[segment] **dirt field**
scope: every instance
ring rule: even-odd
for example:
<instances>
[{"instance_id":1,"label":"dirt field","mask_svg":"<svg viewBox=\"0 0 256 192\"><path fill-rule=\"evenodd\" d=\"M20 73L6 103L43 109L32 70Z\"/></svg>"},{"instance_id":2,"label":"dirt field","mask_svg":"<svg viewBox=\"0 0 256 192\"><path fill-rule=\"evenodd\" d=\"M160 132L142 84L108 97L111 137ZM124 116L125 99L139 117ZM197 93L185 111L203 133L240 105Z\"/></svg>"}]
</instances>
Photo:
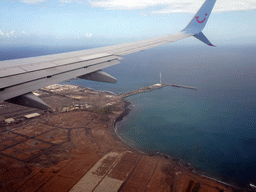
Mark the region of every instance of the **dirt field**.
<instances>
[{"instance_id":1,"label":"dirt field","mask_svg":"<svg viewBox=\"0 0 256 192\"><path fill-rule=\"evenodd\" d=\"M52 107L53 112L47 112L39 110L22 107L3 102L0 103L0 117L1 121L0 128L0 191L18 191L22 192L27 191L128 191L147 191L151 192L155 191L200 192L205 192L235 191L235 189L206 178L201 177L191 171L187 168L182 166L176 161L171 160L159 155L149 156L141 154L131 149L118 139L113 130L113 125L115 121L124 111L125 102L121 97L105 92L98 92L88 89L72 86L66 86L55 85L43 89L37 92L43 100ZM28 114L38 112L40 116L31 119L27 119L23 116ZM7 118L13 118L15 122L9 123L4 123ZM243 191L253 191L252 189L242 190Z\"/></svg>"}]
</instances>

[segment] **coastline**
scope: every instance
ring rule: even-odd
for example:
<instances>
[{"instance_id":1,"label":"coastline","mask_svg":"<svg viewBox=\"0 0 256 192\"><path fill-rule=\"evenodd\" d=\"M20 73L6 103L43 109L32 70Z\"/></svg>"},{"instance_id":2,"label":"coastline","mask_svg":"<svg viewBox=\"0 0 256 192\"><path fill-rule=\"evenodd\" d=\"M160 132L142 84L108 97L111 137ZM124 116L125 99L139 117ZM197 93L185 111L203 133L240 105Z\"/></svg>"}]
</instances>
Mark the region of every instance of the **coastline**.
<instances>
[{"instance_id":1,"label":"coastline","mask_svg":"<svg viewBox=\"0 0 256 192\"><path fill-rule=\"evenodd\" d=\"M124 97L123 99L124 103L125 103L123 112L116 118L112 124L112 128L110 131L116 140L121 142L126 146L132 150L132 151L143 155L152 156L158 156L163 157L168 160L170 161L174 161L177 165L178 166L180 166L188 171L193 172L191 173L195 174L200 177L209 179L214 181L222 185L224 185L228 187L230 187L234 190L239 190L237 191L243 190L243 189L237 186L227 183L216 178L212 175L209 173L202 171L197 171L196 172L197 168L192 166L191 163L186 162L183 160L179 158L174 158L167 154L159 152L151 153L147 153L143 151L137 149L137 148L130 145L126 142L118 135L117 130L116 123L120 122L121 121L130 113L132 109L128 107L131 105L131 102L127 101Z\"/></svg>"},{"instance_id":2,"label":"coastline","mask_svg":"<svg viewBox=\"0 0 256 192\"><path fill-rule=\"evenodd\" d=\"M130 102L124 99L123 98L124 103L125 103L123 112L113 121L111 127L110 131L112 134L114 138L115 139L120 142L121 142L130 149L134 152L137 153L145 155L150 155L146 153L137 149L134 147L133 147L127 143L118 135L117 130L116 123L122 121L124 117L125 117L130 114L131 109L128 107L132 104Z\"/></svg>"},{"instance_id":3,"label":"coastline","mask_svg":"<svg viewBox=\"0 0 256 192\"><path fill-rule=\"evenodd\" d=\"M170 156L170 155L159 152L149 153L139 150L135 147L126 142L118 135L117 130L116 123L120 122L120 121L124 120L125 117L129 115L132 109L131 108L131 102L127 101L126 98L121 98L122 102L124 102L123 109L122 113L118 115L115 119L112 119L111 124L110 133L112 136L116 141L121 143L133 152L141 155L150 156L156 156L162 157L166 159L171 162L175 162L177 166L179 166L196 175L199 177L209 179L218 183L234 189L239 191L242 189L239 187L222 181L209 173L205 172L206 171L200 170L198 172L198 168L194 167L189 163L179 158L175 158ZM102 90L97 90L92 88L86 87L82 87L89 90L93 92L96 92L106 94L110 94L117 97L118 95L110 91ZM248 188L243 188L246 189Z\"/></svg>"},{"instance_id":4,"label":"coastline","mask_svg":"<svg viewBox=\"0 0 256 192\"><path fill-rule=\"evenodd\" d=\"M151 191L155 191L162 185L164 190L169 189L185 191L196 189L199 183L202 191L212 190L215 192L223 191L228 192L242 190L231 190L232 187L209 177L203 176L195 172L190 164L181 160L159 152L153 153L146 153L137 149L136 146L130 146L128 141L127 143L118 135L116 123L126 119L125 118L133 109L132 103L121 97L103 91L99 91L75 86L66 86L56 85L38 91L42 98L54 107L55 112L48 114L42 113L41 117L28 120L24 119L21 121L10 125L11 135L4 131L4 141L9 142L9 146L1 151L2 157L2 165L6 167L6 174L9 174L8 170L19 163L20 169L14 168L18 175L21 172L32 170L36 170L32 175L28 175L19 181L17 185L13 186L11 182L6 182L4 187L10 191L18 191L15 189L24 189L24 191L35 187L44 189L54 185L57 190L59 181L65 182L66 189L70 189L85 175L92 169L96 162L100 162L102 158L116 154L119 156L118 164L113 166L103 164L112 169L117 168L115 178L123 174L125 176L120 178L123 183L119 190L130 189L137 187L141 187L141 189L151 188ZM42 177L51 177L50 181L34 187L33 183L41 182L38 179L38 174ZM6 109L13 109L14 115L17 109L8 103L4 104ZM17 142L16 137L21 139L19 143L13 145L10 141ZM30 166L24 168L23 163L27 163L29 160ZM106 179L100 180L99 183L103 183L109 179L106 175ZM13 159L8 159L8 164L4 155L8 155ZM16 152L16 145L18 145L19 151ZM21 157L20 150L24 151ZM51 148L57 144L57 148ZM59 174L66 176L61 178ZM135 183L133 178L137 178ZM17 162L18 159L23 162Z\"/></svg>"}]
</instances>

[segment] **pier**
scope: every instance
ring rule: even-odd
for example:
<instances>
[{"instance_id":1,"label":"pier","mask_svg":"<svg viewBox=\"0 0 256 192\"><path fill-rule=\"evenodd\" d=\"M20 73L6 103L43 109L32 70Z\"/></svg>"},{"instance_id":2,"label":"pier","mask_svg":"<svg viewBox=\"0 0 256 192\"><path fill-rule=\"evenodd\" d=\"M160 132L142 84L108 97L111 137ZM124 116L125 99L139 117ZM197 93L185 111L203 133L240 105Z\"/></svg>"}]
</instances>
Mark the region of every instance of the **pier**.
<instances>
[{"instance_id":1,"label":"pier","mask_svg":"<svg viewBox=\"0 0 256 192\"><path fill-rule=\"evenodd\" d=\"M198 89L194 87L181 85L168 83L160 83L156 84L145 87L131 91L129 91L125 93L118 95L124 98L127 97L141 93L150 91L162 88L168 86L170 86L178 88L184 88L189 89L196 90Z\"/></svg>"}]
</instances>

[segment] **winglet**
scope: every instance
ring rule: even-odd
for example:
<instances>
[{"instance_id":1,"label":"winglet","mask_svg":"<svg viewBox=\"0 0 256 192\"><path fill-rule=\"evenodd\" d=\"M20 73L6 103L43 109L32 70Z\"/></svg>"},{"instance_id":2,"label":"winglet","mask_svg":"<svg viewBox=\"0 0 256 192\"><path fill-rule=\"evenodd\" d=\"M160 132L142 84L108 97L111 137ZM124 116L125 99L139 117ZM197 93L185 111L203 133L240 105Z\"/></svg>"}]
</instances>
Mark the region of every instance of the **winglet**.
<instances>
[{"instance_id":1,"label":"winglet","mask_svg":"<svg viewBox=\"0 0 256 192\"><path fill-rule=\"evenodd\" d=\"M216 0L206 0L204 4L203 4L199 10L195 15L188 25L182 31L183 33L192 34L198 34L202 31L206 24L214 6L216 2Z\"/></svg>"},{"instance_id":2,"label":"winglet","mask_svg":"<svg viewBox=\"0 0 256 192\"><path fill-rule=\"evenodd\" d=\"M206 44L210 46L216 47L207 39L207 37L201 32L198 34L193 35L193 36L201 41Z\"/></svg>"}]
</instances>

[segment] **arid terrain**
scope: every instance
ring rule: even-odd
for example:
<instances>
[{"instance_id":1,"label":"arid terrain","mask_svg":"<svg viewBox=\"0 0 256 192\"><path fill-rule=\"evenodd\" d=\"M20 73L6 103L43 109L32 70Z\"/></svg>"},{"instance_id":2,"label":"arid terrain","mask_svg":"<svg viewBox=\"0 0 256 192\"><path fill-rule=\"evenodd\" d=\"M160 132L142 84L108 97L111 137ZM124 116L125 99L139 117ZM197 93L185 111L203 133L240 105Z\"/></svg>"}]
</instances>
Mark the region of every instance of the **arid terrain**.
<instances>
[{"instance_id":1,"label":"arid terrain","mask_svg":"<svg viewBox=\"0 0 256 192\"><path fill-rule=\"evenodd\" d=\"M141 154L130 148L117 137L113 129L116 119L122 117L128 104L123 97L107 92L98 92L90 89L67 85L53 85L34 92L51 106L52 111L44 111L3 102L0 103L0 191L8 192L17 191L23 192L28 191L108 191L143 191L152 192L159 191L196 192L253 191L253 189L238 189L198 175L193 170L188 164L181 163L179 159L171 159L163 155L150 155ZM31 118L24 115L36 113L36 117Z\"/></svg>"}]
</instances>

